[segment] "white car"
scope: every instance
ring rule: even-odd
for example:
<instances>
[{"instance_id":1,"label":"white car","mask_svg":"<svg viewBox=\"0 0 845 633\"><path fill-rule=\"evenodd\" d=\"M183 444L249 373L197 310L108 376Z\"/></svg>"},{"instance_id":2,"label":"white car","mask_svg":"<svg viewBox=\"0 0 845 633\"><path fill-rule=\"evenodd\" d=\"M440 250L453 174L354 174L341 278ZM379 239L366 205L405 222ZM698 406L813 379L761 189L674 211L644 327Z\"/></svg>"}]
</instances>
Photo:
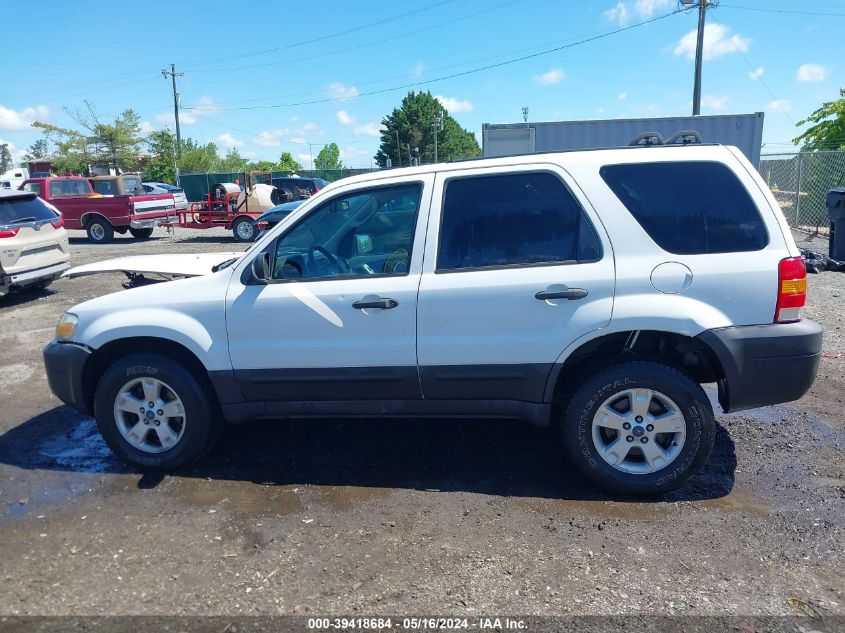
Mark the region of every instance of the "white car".
<instances>
[{"instance_id":1,"label":"white car","mask_svg":"<svg viewBox=\"0 0 845 633\"><path fill-rule=\"evenodd\" d=\"M61 214L56 208L42 200L33 192L0 190L0 298L12 291L46 287L69 268L69 256L68 237Z\"/></svg>"},{"instance_id":2,"label":"white car","mask_svg":"<svg viewBox=\"0 0 845 633\"><path fill-rule=\"evenodd\" d=\"M736 148L695 144L526 155L392 170L354 177L329 185L276 225L250 249L193 278L123 291L79 304L63 315L44 354L51 390L65 402L94 416L107 443L123 459L142 468L171 469L197 461L215 445L223 424L259 418L413 416L513 418L555 428L573 465L600 487L616 493L659 494L681 486L706 463L715 437L714 413L701 384L717 382L722 409L732 411L799 399L816 379L822 328L802 315L807 290L804 265L780 209L758 173Z\"/></svg>"},{"instance_id":3,"label":"white car","mask_svg":"<svg viewBox=\"0 0 845 633\"><path fill-rule=\"evenodd\" d=\"M175 203L174 208L177 210L188 210L188 201L183 189L179 187L165 183L151 182L145 182L141 184L147 194L172 194Z\"/></svg>"}]
</instances>

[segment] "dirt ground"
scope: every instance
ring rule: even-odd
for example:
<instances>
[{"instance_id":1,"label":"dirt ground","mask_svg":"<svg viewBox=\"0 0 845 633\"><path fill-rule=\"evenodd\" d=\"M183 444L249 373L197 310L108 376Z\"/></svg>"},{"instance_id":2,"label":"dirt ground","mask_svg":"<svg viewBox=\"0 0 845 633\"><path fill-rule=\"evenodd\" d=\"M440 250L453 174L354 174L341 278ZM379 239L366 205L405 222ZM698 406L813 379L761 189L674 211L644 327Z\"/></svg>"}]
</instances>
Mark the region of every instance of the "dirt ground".
<instances>
[{"instance_id":1,"label":"dirt ground","mask_svg":"<svg viewBox=\"0 0 845 633\"><path fill-rule=\"evenodd\" d=\"M606 499L576 477L545 431L506 422L350 421L264 422L229 428L219 448L196 468L174 476L141 476L114 460L92 422L50 396L40 356L60 314L77 303L122 288L119 274L58 281L45 291L6 298L0 310L0 615L19 614L465 614L499 613L536 614L845 615L845 464L843 460L845 357L822 359L819 380L802 401L739 414L719 415L716 445L708 466L692 483L658 503ZM74 264L133 254L238 250L227 233L181 231L175 238L159 230L148 243L119 238L110 246L88 245L80 232L71 232ZM845 273L811 275L809 315L826 325L824 354L845 353Z\"/></svg>"}]
</instances>

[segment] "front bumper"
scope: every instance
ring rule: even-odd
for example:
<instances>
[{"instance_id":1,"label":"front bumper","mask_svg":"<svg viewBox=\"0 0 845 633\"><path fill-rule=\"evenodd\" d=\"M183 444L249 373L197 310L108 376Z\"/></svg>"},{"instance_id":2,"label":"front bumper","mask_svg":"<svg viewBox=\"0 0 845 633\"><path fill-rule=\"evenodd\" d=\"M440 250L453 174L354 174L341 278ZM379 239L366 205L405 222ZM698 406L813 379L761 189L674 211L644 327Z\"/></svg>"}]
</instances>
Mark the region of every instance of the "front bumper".
<instances>
[{"instance_id":1,"label":"front bumper","mask_svg":"<svg viewBox=\"0 0 845 633\"><path fill-rule=\"evenodd\" d=\"M726 412L730 412L792 401L800 398L809 390L817 375L822 344L822 327L814 321L804 320L795 323L729 327L707 330L697 337L715 353L723 369L724 377L719 383L719 403Z\"/></svg>"},{"instance_id":2,"label":"front bumper","mask_svg":"<svg viewBox=\"0 0 845 633\"><path fill-rule=\"evenodd\" d=\"M178 215L174 214L172 214L165 216L161 216L150 218L134 218L130 220L130 227L134 229L142 229L153 228L164 225L176 223L178 219Z\"/></svg>"},{"instance_id":3,"label":"front bumper","mask_svg":"<svg viewBox=\"0 0 845 633\"><path fill-rule=\"evenodd\" d=\"M43 351L44 363L50 389L58 398L73 408L87 415L92 414L86 402L84 391L84 378L85 366L92 353L89 348L72 343L61 343L53 340Z\"/></svg>"}]
</instances>

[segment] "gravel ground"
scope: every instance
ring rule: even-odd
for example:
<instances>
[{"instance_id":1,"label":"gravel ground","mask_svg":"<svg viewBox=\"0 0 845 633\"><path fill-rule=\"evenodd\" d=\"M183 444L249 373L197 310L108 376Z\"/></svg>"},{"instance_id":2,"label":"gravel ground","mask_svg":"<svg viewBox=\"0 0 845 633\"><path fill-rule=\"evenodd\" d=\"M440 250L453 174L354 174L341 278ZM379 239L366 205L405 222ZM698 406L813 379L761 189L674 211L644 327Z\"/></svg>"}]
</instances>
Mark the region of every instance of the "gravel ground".
<instances>
[{"instance_id":1,"label":"gravel ground","mask_svg":"<svg viewBox=\"0 0 845 633\"><path fill-rule=\"evenodd\" d=\"M44 292L10 297L0 306L0 494L0 614L460 614L507 613L522 614L845 615L845 475L843 471L843 380L845 341L842 319L845 273L811 275L809 315L825 325L824 352L818 382L800 402L738 414L720 415L716 446L707 468L685 488L657 502L633 502L603 497L577 478L544 431L503 422L351 421L265 422L230 428L219 448L196 468L166 477L140 476L113 459L91 421L61 405L49 392L39 354L62 311L78 302L120 289L121 276L107 275L59 281ZM74 231L71 248L74 264L129 254L236 250L227 232L182 232L169 237L159 230L147 244L120 238L108 246L90 246Z\"/></svg>"}]
</instances>

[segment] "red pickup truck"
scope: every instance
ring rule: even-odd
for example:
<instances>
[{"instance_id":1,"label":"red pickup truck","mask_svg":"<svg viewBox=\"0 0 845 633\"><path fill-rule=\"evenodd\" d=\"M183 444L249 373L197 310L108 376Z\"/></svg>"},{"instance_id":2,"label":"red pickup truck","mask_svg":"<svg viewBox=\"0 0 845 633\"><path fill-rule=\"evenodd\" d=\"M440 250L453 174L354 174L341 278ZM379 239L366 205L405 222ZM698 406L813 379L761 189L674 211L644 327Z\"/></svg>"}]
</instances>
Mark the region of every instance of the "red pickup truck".
<instances>
[{"instance_id":1,"label":"red pickup truck","mask_svg":"<svg viewBox=\"0 0 845 633\"><path fill-rule=\"evenodd\" d=\"M66 229L86 229L89 241L96 243L106 243L112 240L115 232L125 234L128 230L135 238L144 239L150 237L154 227L176 219L173 196L169 194L152 194L136 195L128 194L104 195L96 192L87 178L77 176L33 178L25 180L20 189L33 192L62 212Z\"/></svg>"}]
</instances>

